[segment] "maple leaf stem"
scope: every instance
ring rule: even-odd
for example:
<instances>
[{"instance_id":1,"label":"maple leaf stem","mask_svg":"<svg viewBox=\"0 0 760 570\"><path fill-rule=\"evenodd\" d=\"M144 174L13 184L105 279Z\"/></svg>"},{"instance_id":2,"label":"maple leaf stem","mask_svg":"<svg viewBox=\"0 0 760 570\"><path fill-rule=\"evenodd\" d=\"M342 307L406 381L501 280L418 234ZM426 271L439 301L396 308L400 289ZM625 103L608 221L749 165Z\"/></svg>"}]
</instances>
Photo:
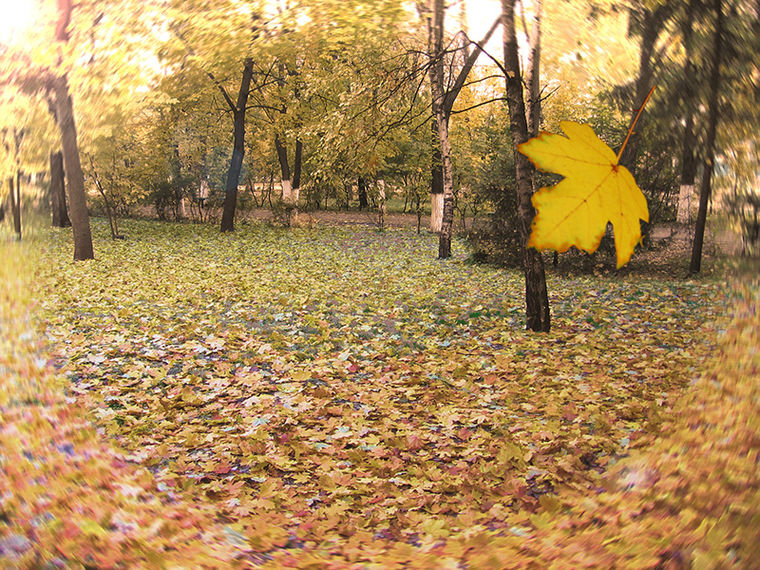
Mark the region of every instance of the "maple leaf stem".
<instances>
[{"instance_id":1,"label":"maple leaf stem","mask_svg":"<svg viewBox=\"0 0 760 570\"><path fill-rule=\"evenodd\" d=\"M644 107L650 98L656 86L657 85L653 85L639 108L637 113L632 123L629 128L627 135L617 155L617 161L619 161L622 154L633 132L633 130L642 112Z\"/></svg>"}]
</instances>

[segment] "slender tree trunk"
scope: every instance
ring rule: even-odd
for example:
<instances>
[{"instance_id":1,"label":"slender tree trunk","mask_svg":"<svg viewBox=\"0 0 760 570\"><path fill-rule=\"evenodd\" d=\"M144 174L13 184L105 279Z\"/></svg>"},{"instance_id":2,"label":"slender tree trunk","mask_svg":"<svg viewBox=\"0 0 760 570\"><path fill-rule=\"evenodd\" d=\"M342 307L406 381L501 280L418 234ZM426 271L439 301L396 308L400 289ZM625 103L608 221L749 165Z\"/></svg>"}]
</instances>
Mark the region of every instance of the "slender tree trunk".
<instances>
[{"instance_id":1,"label":"slender tree trunk","mask_svg":"<svg viewBox=\"0 0 760 570\"><path fill-rule=\"evenodd\" d=\"M300 197L300 189L302 166L303 143L300 139L296 139L295 146L292 193L294 203L297 204Z\"/></svg>"},{"instance_id":2,"label":"slender tree trunk","mask_svg":"<svg viewBox=\"0 0 760 570\"><path fill-rule=\"evenodd\" d=\"M432 103L433 117L431 124L432 150L431 171L431 207L430 230L435 233L440 233L443 219L443 189L444 185L442 165L442 157L437 120L438 112L436 103Z\"/></svg>"},{"instance_id":3,"label":"slender tree trunk","mask_svg":"<svg viewBox=\"0 0 760 570\"><path fill-rule=\"evenodd\" d=\"M631 111L631 123L634 121L650 90L653 83L654 74L653 59L657 39L664 27L664 21L671 8L667 3L652 9L643 6L643 21L640 42L640 51L639 70L635 85L634 105ZM620 158L619 163L627 168L635 177L637 173L637 163L639 152L640 131L643 123L641 116L638 123L638 129L633 131ZM641 222L642 238L642 244L648 245L650 236L650 222Z\"/></svg>"},{"instance_id":4,"label":"slender tree trunk","mask_svg":"<svg viewBox=\"0 0 760 570\"><path fill-rule=\"evenodd\" d=\"M444 259L451 256L451 244L453 225L454 202L453 197L453 178L451 168L451 153L448 129L448 124L444 102L445 93L444 86L444 60L443 43L445 4L444 0L433 0L433 53L434 59L431 73L433 105L441 156L441 168L443 180L443 212L439 242L439 259Z\"/></svg>"},{"instance_id":5,"label":"slender tree trunk","mask_svg":"<svg viewBox=\"0 0 760 570\"><path fill-rule=\"evenodd\" d=\"M514 17L514 0L502 0L502 14L504 30L504 55L506 76L506 90L509 109L511 130L514 149L516 190L518 213L518 222L523 250L523 265L526 287L525 291L526 303L526 327L533 331L550 332L550 311L543 262L539 251L523 246L528 242L531 224L535 214L531 201L533 189L532 176L532 167L527 157L517 151L517 146L528 140L528 128L522 90Z\"/></svg>"},{"instance_id":6,"label":"slender tree trunk","mask_svg":"<svg viewBox=\"0 0 760 570\"><path fill-rule=\"evenodd\" d=\"M295 187L295 177L291 180L291 173L287 153L287 147L277 134L275 137L275 144L281 171L282 201L286 205L287 221L289 226L298 225L298 211L297 206L299 189ZM298 171L299 185L300 183L300 165L296 164ZM299 143L297 140L296 149L298 149Z\"/></svg>"},{"instance_id":7,"label":"slender tree trunk","mask_svg":"<svg viewBox=\"0 0 760 570\"><path fill-rule=\"evenodd\" d=\"M225 188L225 197L221 225L221 232L229 232L234 230L234 219L237 202L237 190L242 167L245 150L245 114L253 72L253 62L252 58L245 58L243 74L236 104L229 105L233 108L234 133L233 138L233 152L227 176Z\"/></svg>"},{"instance_id":8,"label":"slender tree trunk","mask_svg":"<svg viewBox=\"0 0 760 570\"><path fill-rule=\"evenodd\" d=\"M50 187L52 218L52 226L61 228L68 227L72 224L69 219L66 204L66 200L64 179L63 156L61 151L50 152Z\"/></svg>"},{"instance_id":9,"label":"slender tree trunk","mask_svg":"<svg viewBox=\"0 0 760 570\"><path fill-rule=\"evenodd\" d=\"M442 70L444 66L442 41L443 33L441 30L440 47L437 51L434 45L439 39L435 36L437 31L435 24L430 26L428 52L436 58L429 71L431 87L436 81L440 82L442 94L439 100L433 94L431 107L434 119L431 124L432 156L431 167L432 171L431 188L431 209L430 230L436 233L440 233L444 225L453 224L453 205L450 211L446 209L444 164L443 151L440 140L440 130L437 119L439 112L443 112L447 129L453 106L470 72L482 50L478 47L470 54L468 48L470 42L464 41L461 49L464 55L464 62L451 87L446 91L444 84L445 83ZM444 4L438 5L438 0L433 0L433 19L440 17L442 23L446 9ZM485 45L498 27L500 20L498 17L479 44ZM440 78L436 78L439 72L437 66L439 57L441 67ZM451 216L451 221L445 221L446 214Z\"/></svg>"},{"instance_id":10,"label":"slender tree trunk","mask_svg":"<svg viewBox=\"0 0 760 570\"><path fill-rule=\"evenodd\" d=\"M693 202L695 198L695 182L697 167L697 160L695 154L694 147L696 143L696 137L694 131L694 120L693 113L689 112L686 118L684 133L681 163L681 168L678 203L677 210L677 222L684 224L691 224L693 217Z\"/></svg>"},{"instance_id":11,"label":"slender tree trunk","mask_svg":"<svg viewBox=\"0 0 760 570\"><path fill-rule=\"evenodd\" d=\"M443 215L443 182L442 159L438 125L437 120L442 102L442 96L438 99L433 91L438 80L437 73L438 63L434 61L429 67L428 71L431 88L431 107L433 118L431 122L431 145L432 149L431 166L431 206L430 231L440 234ZM437 0L432 0L432 6L433 20L428 16L428 43L427 52L431 58L439 57L434 47L436 31L434 21L438 7ZM443 11L444 7L439 9Z\"/></svg>"},{"instance_id":12,"label":"slender tree trunk","mask_svg":"<svg viewBox=\"0 0 760 570\"><path fill-rule=\"evenodd\" d=\"M84 179L79 152L72 100L70 95L66 76L54 78L52 87L54 92L55 114L61 134L63 159L67 185L69 193L69 208L74 240L74 260L80 260L94 259L94 255L88 210L87 209Z\"/></svg>"},{"instance_id":13,"label":"slender tree trunk","mask_svg":"<svg viewBox=\"0 0 760 570\"><path fill-rule=\"evenodd\" d=\"M290 204L292 199L292 184L290 168L287 153L287 148L277 133L275 136L275 146L280 166L281 176L282 194L281 198L286 204Z\"/></svg>"},{"instance_id":14,"label":"slender tree trunk","mask_svg":"<svg viewBox=\"0 0 760 570\"><path fill-rule=\"evenodd\" d=\"M716 16L714 44L710 85L710 97L708 105L708 129L705 144L704 172L701 184L699 206L697 215L690 267L690 273L696 273L700 272L704 236L708 205L711 192L711 179L714 167L715 142L718 118L721 55L723 30L722 0L714 0L713 4Z\"/></svg>"},{"instance_id":15,"label":"slender tree trunk","mask_svg":"<svg viewBox=\"0 0 760 570\"><path fill-rule=\"evenodd\" d=\"M535 12L529 38L530 48L526 69L526 78L525 82L527 87L528 97L526 103L526 114L529 137L534 137L538 135L540 124L541 107L540 88L541 31L541 25L543 4L543 0L536 0L534 8Z\"/></svg>"},{"instance_id":16,"label":"slender tree trunk","mask_svg":"<svg viewBox=\"0 0 760 570\"><path fill-rule=\"evenodd\" d=\"M367 191L365 179L360 176L357 181L357 185L359 205L359 210L361 211L369 206L367 195Z\"/></svg>"},{"instance_id":17,"label":"slender tree trunk","mask_svg":"<svg viewBox=\"0 0 760 570\"><path fill-rule=\"evenodd\" d=\"M681 169L679 195L677 211L677 222L684 224L691 224L693 215L694 185L697 167L697 162L695 152L696 139L694 131L694 105L695 99L693 91L696 87L696 67L693 61L693 20L695 15L697 0L690 0L682 31L685 54L684 71L684 88L682 94L685 122L681 160Z\"/></svg>"},{"instance_id":18,"label":"slender tree trunk","mask_svg":"<svg viewBox=\"0 0 760 570\"><path fill-rule=\"evenodd\" d=\"M21 240L22 235L21 222L21 216L19 184L14 179L14 175L8 178L10 190L10 205L13 223L14 231L16 234L18 240Z\"/></svg>"},{"instance_id":19,"label":"slender tree trunk","mask_svg":"<svg viewBox=\"0 0 760 570\"><path fill-rule=\"evenodd\" d=\"M651 87L654 73L652 59L656 42L662 28L661 16L658 10L653 11L644 7L643 28L640 40L639 65L638 74L635 84L634 106L631 111L631 122L633 122ZM638 129L633 131L618 163L625 166L635 177L636 171L636 164L639 148L639 133L642 123L641 117L638 123Z\"/></svg>"},{"instance_id":20,"label":"slender tree trunk","mask_svg":"<svg viewBox=\"0 0 760 570\"><path fill-rule=\"evenodd\" d=\"M93 174L93 177L97 188L103 199L109 222L109 224L112 240L122 239L119 233L116 220L113 209L99 178L91 156L90 158L90 162Z\"/></svg>"}]
</instances>

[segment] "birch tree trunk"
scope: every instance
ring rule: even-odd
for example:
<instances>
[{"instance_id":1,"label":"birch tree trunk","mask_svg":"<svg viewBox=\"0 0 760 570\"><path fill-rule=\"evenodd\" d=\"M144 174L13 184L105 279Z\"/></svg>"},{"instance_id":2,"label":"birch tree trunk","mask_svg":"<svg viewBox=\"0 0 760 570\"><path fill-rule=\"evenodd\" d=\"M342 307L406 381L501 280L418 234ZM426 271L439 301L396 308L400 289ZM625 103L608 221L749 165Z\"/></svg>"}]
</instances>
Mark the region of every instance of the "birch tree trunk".
<instances>
[{"instance_id":1,"label":"birch tree trunk","mask_svg":"<svg viewBox=\"0 0 760 570\"><path fill-rule=\"evenodd\" d=\"M538 332L550 332L550 312L543 261L539 252L532 248L525 247L529 238L531 224L535 214L531 199L533 190L532 167L527 157L517 151L517 146L528 140L528 132L519 65L519 58L514 19L514 0L502 0L502 18L504 38L504 56L506 76L506 90L514 152L516 191L518 214L518 223L523 251L523 266L525 278L526 328Z\"/></svg>"}]
</instances>

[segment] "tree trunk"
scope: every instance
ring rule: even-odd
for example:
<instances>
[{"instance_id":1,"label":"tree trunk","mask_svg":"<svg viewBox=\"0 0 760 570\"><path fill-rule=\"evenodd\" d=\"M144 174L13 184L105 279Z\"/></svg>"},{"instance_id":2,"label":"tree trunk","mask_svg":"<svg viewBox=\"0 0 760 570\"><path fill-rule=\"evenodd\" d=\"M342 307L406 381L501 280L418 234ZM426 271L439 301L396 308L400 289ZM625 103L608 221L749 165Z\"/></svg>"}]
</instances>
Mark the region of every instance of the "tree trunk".
<instances>
[{"instance_id":1,"label":"tree trunk","mask_svg":"<svg viewBox=\"0 0 760 570\"><path fill-rule=\"evenodd\" d=\"M653 83L654 74L653 57L657 40L664 27L664 23L672 8L671 4L665 3L653 9L642 7L642 26L640 42L640 55L638 75L635 84L634 106L631 111L631 124L635 121L640 109L646 100ZM639 150L640 130L643 123L640 117L638 124L639 129L632 132L618 162L627 168L635 178L637 174L637 165ZM647 246L650 240L650 222L641 222L642 238L641 244Z\"/></svg>"},{"instance_id":2,"label":"tree trunk","mask_svg":"<svg viewBox=\"0 0 760 570\"><path fill-rule=\"evenodd\" d=\"M439 259L444 259L451 256L451 241L452 237L454 205L453 196L453 178L451 168L451 153L448 129L448 124L444 102L445 93L444 80L444 58L443 43L445 4L444 0L433 0L433 24L432 28L433 40L433 64L431 68L431 87L433 99L433 108L435 112L435 120L441 156L441 167L443 183L443 213L439 238Z\"/></svg>"},{"instance_id":3,"label":"tree trunk","mask_svg":"<svg viewBox=\"0 0 760 570\"><path fill-rule=\"evenodd\" d=\"M16 234L18 240L20 240L22 236L21 226L20 205L20 192L18 192L18 184L14 183L14 177L12 176L8 178L10 193L10 207L12 216L14 231Z\"/></svg>"},{"instance_id":4,"label":"tree trunk","mask_svg":"<svg viewBox=\"0 0 760 570\"><path fill-rule=\"evenodd\" d=\"M63 159L67 185L69 193L69 208L74 240L74 260L86 260L93 259L94 255L90 225L87 207L84 180L80 159L72 100L70 96L66 76L53 79L52 84L54 94L56 117L61 134Z\"/></svg>"},{"instance_id":5,"label":"tree trunk","mask_svg":"<svg viewBox=\"0 0 760 570\"><path fill-rule=\"evenodd\" d=\"M245 58L243 74L236 104L232 104L233 110L234 133L233 138L233 152L227 176L225 188L225 196L221 226L221 232L229 232L234 230L234 219L237 202L237 191L245 150L245 114L253 72L253 58Z\"/></svg>"},{"instance_id":6,"label":"tree trunk","mask_svg":"<svg viewBox=\"0 0 760 570\"><path fill-rule=\"evenodd\" d=\"M52 226L61 228L68 227L72 224L69 219L66 204L66 200L64 179L63 156L61 151L50 152L50 191L52 215Z\"/></svg>"},{"instance_id":7,"label":"tree trunk","mask_svg":"<svg viewBox=\"0 0 760 570\"><path fill-rule=\"evenodd\" d=\"M118 231L117 223L114 214L110 201L107 196L96 171L91 156L90 158L90 163L92 170L94 180L97 188L103 199L107 214L112 240L122 239Z\"/></svg>"},{"instance_id":8,"label":"tree trunk","mask_svg":"<svg viewBox=\"0 0 760 570\"><path fill-rule=\"evenodd\" d=\"M502 0L502 14L504 30L504 55L506 76L506 92L509 110L511 131L514 149L516 190L518 213L518 223L523 249L523 266L525 277L526 325L529 330L540 332L550 332L550 312L543 261L539 252L532 248L524 247L529 238L531 224L535 214L531 199L533 189L532 176L532 167L527 157L517 151L517 145L528 141L528 129L522 90L514 17L514 0Z\"/></svg>"},{"instance_id":9,"label":"tree trunk","mask_svg":"<svg viewBox=\"0 0 760 570\"><path fill-rule=\"evenodd\" d=\"M464 63L450 88L445 90L443 72L443 47L442 43L443 31L441 31L440 44L437 48L433 45L438 39L436 35L437 29L434 24L429 31L429 40L428 51L435 59L429 70L431 87L436 81L440 82L442 95L438 101L433 94L432 106L433 120L431 124L432 156L431 166L432 170L431 187L431 211L430 228L432 232L441 233L444 223L453 225L453 202L450 212L446 210L445 187L445 175L443 169L443 153L440 141L440 131L437 120L438 114L442 111L445 118L447 132L449 119L455 102L465 83L470 72L482 50L479 46L469 54L467 50L468 42L464 42L461 48L465 53ZM433 19L440 17L441 21L441 29L444 18L445 5L438 6L437 0L433 0ZM498 17L480 42L481 46L486 44L499 25ZM447 214L451 216L450 222L443 222ZM439 72L437 66L439 62L441 67L440 78L436 78Z\"/></svg>"},{"instance_id":10,"label":"tree trunk","mask_svg":"<svg viewBox=\"0 0 760 570\"><path fill-rule=\"evenodd\" d=\"M694 131L694 90L696 86L696 67L693 62L693 21L696 10L696 0L691 0L688 5L687 12L682 31L685 54L684 71L684 88L682 94L685 122L681 160L681 169L679 195L677 211L677 222L690 225L693 219L694 183L696 175L697 163L695 152L696 138Z\"/></svg>"},{"instance_id":11,"label":"tree trunk","mask_svg":"<svg viewBox=\"0 0 760 570\"><path fill-rule=\"evenodd\" d=\"M704 163L704 171L701 183L699 206L697 215L690 267L690 273L696 273L700 272L704 236L708 205L711 192L711 178L714 166L715 142L718 118L721 55L723 27L722 0L714 0L714 8L716 16L716 22L710 86L710 97L708 105L708 112L709 116Z\"/></svg>"},{"instance_id":12,"label":"tree trunk","mask_svg":"<svg viewBox=\"0 0 760 570\"><path fill-rule=\"evenodd\" d=\"M281 171L282 201L287 204L290 204L292 199L292 187L291 174L287 154L287 149L277 133L275 136L275 146Z\"/></svg>"},{"instance_id":13,"label":"tree trunk","mask_svg":"<svg viewBox=\"0 0 760 570\"><path fill-rule=\"evenodd\" d=\"M640 42L640 53L638 74L635 84L634 106L631 111L631 123L638 114L638 110L646 98L651 87L654 73L652 62L652 57L657 39L662 29L662 14L660 9L652 10L643 7L643 27ZM627 168L636 177L636 164L638 155L639 137L638 130L634 129L620 158L619 163ZM639 130L643 122L639 120Z\"/></svg>"},{"instance_id":14,"label":"tree trunk","mask_svg":"<svg viewBox=\"0 0 760 570\"><path fill-rule=\"evenodd\" d=\"M359 210L361 211L369 206L367 195L367 191L365 179L360 176L357 182L358 195L359 205Z\"/></svg>"},{"instance_id":15,"label":"tree trunk","mask_svg":"<svg viewBox=\"0 0 760 570\"><path fill-rule=\"evenodd\" d=\"M296 139L294 160L293 181L292 192L294 204L297 204L300 197L300 184L302 168L302 158L303 144L300 139Z\"/></svg>"},{"instance_id":16,"label":"tree trunk","mask_svg":"<svg viewBox=\"0 0 760 570\"><path fill-rule=\"evenodd\" d=\"M694 123L693 114L689 113L686 119L686 124L684 130L679 191L677 210L677 222L690 225L692 223L694 211L695 187L695 182L697 167L697 161L694 150L694 146L696 143L696 137L694 131Z\"/></svg>"},{"instance_id":17,"label":"tree trunk","mask_svg":"<svg viewBox=\"0 0 760 570\"><path fill-rule=\"evenodd\" d=\"M436 103L433 103L433 120L431 123L432 150L431 173L431 207L430 230L435 233L440 233L442 224L443 214L443 185L442 157L437 120L438 112Z\"/></svg>"},{"instance_id":18,"label":"tree trunk","mask_svg":"<svg viewBox=\"0 0 760 570\"><path fill-rule=\"evenodd\" d=\"M526 69L526 83L528 95L526 103L526 114L529 137L534 137L538 135L540 124L541 107L540 88L541 27L543 0L536 0L534 10L533 23L529 38L530 48Z\"/></svg>"}]
</instances>

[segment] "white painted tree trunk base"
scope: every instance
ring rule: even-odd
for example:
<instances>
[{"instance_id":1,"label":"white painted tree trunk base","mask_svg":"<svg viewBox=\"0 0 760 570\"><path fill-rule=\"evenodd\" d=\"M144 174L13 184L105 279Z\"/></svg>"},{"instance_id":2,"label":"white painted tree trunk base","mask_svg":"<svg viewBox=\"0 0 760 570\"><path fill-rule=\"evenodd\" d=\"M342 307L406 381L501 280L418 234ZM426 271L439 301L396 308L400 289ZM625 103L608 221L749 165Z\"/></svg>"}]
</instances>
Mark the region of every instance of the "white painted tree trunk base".
<instances>
[{"instance_id":1,"label":"white painted tree trunk base","mask_svg":"<svg viewBox=\"0 0 760 570\"><path fill-rule=\"evenodd\" d=\"M282 179L281 182L282 192L281 197L282 201L286 204L292 204L292 192L291 181L288 179Z\"/></svg>"},{"instance_id":2,"label":"white painted tree trunk base","mask_svg":"<svg viewBox=\"0 0 760 570\"><path fill-rule=\"evenodd\" d=\"M440 233L442 228L444 197L444 193L438 193L436 194L431 194L431 208L430 231L436 233Z\"/></svg>"}]
</instances>

